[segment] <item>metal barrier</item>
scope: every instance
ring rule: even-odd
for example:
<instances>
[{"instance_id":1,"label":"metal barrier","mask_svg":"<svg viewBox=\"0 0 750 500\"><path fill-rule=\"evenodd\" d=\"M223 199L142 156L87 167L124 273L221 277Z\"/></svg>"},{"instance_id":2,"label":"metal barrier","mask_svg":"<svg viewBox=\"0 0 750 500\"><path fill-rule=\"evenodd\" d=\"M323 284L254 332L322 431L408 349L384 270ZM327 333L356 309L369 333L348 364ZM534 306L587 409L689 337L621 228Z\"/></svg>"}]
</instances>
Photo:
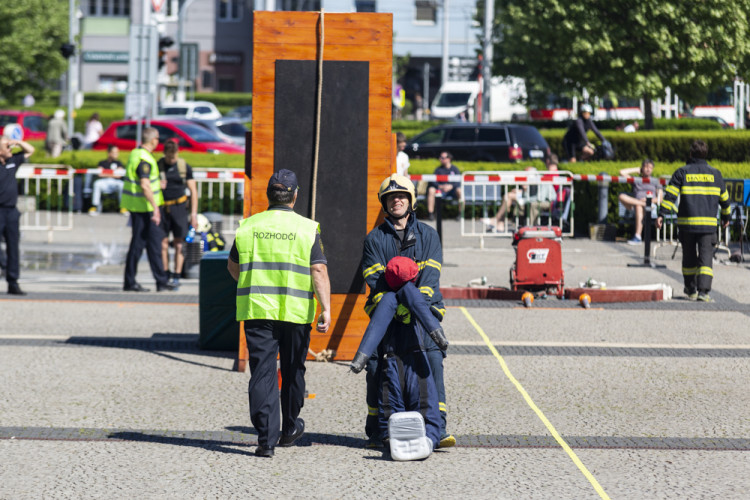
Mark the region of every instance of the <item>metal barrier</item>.
<instances>
[{"instance_id":1,"label":"metal barrier","mask_svg":"<svg viewBox=\"0 0 750 500\"><path fill-rule=\"evenodd\" d=\"M53 231L73 230L73 218L71 201L73 196L73 170L63 165L48 165L24 164L19 167L16 178L22 181L22 190L19 195L18 208L21 213L20 224L20 231L48 231L48 241L52 241Z\"/></svg>"},{"instance_id":2,"label":"metal barrier","mask_svg":"<svg viewBox=\"0 0 750 500\"><path fill-rule=\"evenodd\" d=\"M607 187L611 183L627 183L631 184L648 183L656 180L662 187L669 183L670 178L648 178L601 175L585 175L575 174L572 179L579 181L599 182L603 187ZM748 217L747 208L743 206L744 199L743 192L744 179L724 179L730 195L730 205L732 212L731 216L733 221L737 219L736 205L745 210L739 210L744 225ZM676 214L672 213L664 217L664 224L661 230L657 229L657 236L656 241L652 248L652 257L654 257L657 249L663 246L676 246L680 243L675 239ZM730 232L731 225L724 230L719 223L717 227L718 236L717 251L727 252L728 257L731 253L729 246L731 237ZM721 218L717 210L717 219ZM600 208L603 204L600 199Z\"/></svg>"},{"instance_id":3,"label":"metal barrier","mask_svg":"<svg viewBox=\"0 0 750 500\"><path fill-rule=\"evenodd\" d=\"M572 174L566 171L544 172L498 171L482 171L480 172L466 172L460 175L410 175L412 181L449 182L461 182L462 199L461 224L461 236L480 237L480 248L484 246L484 237L510 237L514 234L510 229L509 218L513 220L514 226L518 227L529 206L524 203L525 198L521 197L514 205L522 208L524 213L514 210L514 214L509 217L511 206L507 203L503 229L499 231L492 230L488 231L490 218L494 216L503 200L514 190L525 190L537 186L546 185L554 187L557 199L548 205L534 207L534 211L539 213L540 218L546 218L547 226L558 225L567 237L574 234L574 224L572 212L573 197ZM530 203L538 203L535 199L531 198ZM514 196L520 192L515 191Z\"/></svg>"},{"instance_id":4,"label":"metal barrier","mask_svg":"<svg viewBox=\"0 0 750 500\"><path fill-rule=\"evenodd\" d=\"M223 214L228 227L222 227L222 234L235 234L243 215L243 209L242 205L245 179L244 171L235 169L203 169L193 168L193 176L196 182L199 200L199 212L213 211ZM225 197L228 191L229 196Z\"/></svg>"},{"instance_id":5,"label":"metal barrier","mask_svg":"<svg viewBox=\"0 0 750 500\"><path fill-rule=\"evenodd\" d=\"M222 226L222 233L234 234L242 217L242 198L244 190L244 171L236 169L202 168L192 168L193 177L196 182L196 187L198 195L198 212L217 212L227 218L227 227ZM114 170L96 168L94 169L80 169L75 171L76 174L97 175L105 174L121 178L124 171L120 169Z\"/></svg>"}]
</instances>

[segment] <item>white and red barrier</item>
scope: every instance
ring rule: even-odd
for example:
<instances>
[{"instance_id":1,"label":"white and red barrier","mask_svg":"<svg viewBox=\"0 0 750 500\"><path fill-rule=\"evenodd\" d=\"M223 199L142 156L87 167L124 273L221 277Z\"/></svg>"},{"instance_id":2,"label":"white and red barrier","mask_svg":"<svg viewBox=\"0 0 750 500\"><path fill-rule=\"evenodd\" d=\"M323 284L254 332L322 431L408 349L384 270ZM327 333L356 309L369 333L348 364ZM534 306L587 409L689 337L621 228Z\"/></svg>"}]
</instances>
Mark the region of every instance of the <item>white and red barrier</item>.
<instances>
[{"instance_id":1,"label":"white and red barrier","mask_svg":"<svg viewBox=\"0 0 750 500\"><path fill-rule=\"evenodd\" d=\"M657 182L661 185L668 185L669 179L665 178L648 178L621 176L577 174L565 173L520 173L509 172L501 174L497 173L479 174L453 174L449 175L417 174L409 175L410 180L445 183L466 181L471 182L483 182L488 183L493 182L505 184L521 184L543 182L550 182L554 184L567 184L566 179L572 178L574 181L595 182L626 183L632 184Z\"/></svg>"}]
</instances>

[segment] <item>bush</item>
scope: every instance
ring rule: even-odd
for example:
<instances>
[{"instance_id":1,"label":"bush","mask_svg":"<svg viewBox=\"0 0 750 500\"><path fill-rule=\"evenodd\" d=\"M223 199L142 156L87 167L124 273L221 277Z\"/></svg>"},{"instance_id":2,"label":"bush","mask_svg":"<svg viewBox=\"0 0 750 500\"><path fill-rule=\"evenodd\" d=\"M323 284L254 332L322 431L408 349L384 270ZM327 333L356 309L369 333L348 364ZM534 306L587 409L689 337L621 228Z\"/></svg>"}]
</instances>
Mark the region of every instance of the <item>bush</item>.
<instances>
[{"instance_id":1,"label":"bush","mask_svg":"<svg viewBox=\"0 0 750 500\"><path fill-rule=\"evenodd\" d=\"M654 118L654 130L723 130L721 126L718 122L712 120L696 118L686 118L674 119ZM565 121L535 121L525 122L539 129L567 129L572 121L568 120ZM608 119L595 121L597 128L601 130L610 130L614 131L619 127L633 122L635 120ZM644 131L645 120L636 120L639 124L639 131Z\"/></svg>"},{"instance_id":2,"label":"bush","mask_svg":"<svg viewBox=\"0 0 750 500\"><path fill-rule=\"evenodd\" d=\"M744 130L710 130L697 132L684 130L686 131L640 131L636 133L608 132L605 136L614 146L616 159L620 161L639 161L645 158L650 158L658 162L685 162L691 143L697 139L702 139L709 145L709 160L733 163L742 163L750 160L750 131ZM553 152L564 158L562 147L562 140L565 130L542 130L541 132ZM598 141L593 134L588 134L593 143Z\"/></svg>"}]
</instances>

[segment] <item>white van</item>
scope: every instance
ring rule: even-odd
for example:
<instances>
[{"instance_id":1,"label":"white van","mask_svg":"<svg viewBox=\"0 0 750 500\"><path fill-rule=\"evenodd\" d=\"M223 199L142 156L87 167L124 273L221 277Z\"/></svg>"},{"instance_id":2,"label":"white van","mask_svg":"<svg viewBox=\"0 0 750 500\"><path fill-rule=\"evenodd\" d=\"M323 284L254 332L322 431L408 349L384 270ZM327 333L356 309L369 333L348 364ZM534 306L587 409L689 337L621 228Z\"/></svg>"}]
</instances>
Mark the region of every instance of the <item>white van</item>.
<instances>
[{"instance_id":1,"label":"white van","mask_svg":"<svg viewBox=\"0 0 750 500\"><path fill-rule=\"evenodd\" d=\"M451 119L455 118L463 113L466 120L473 121L474 113L474 108L479 89L479 83L476 81L452 81L443 84L434 99L431 108L431 117L434 119Z\"/></svg>"},{"instance_id":2,"label":"white van","mask_svg":"<svg viewBox=\"0 0 750 500\"><path fill-rule=\"evenodd\" d=\"M181 102L172 102L160 104L158 110L158 118L163 119L187 119L216 120L222 118L221 114L213 103L206 101L185 101Z\"/></svg>"},{"instance_id":3,"label":"white van","mask_svg":"<svg viewBox=\"0 0 750 500\"><path fill-rule=\"evenodd\" d=\"M453 119L462 114L467 121L473 121L476 114L477 99L480 87L478 81L452 81L442 85L432 104L431 110L432 118L437 119ZM525 119L527 113L526 106L522 104L526 97L525 85L523 79L512 77L503 78L493 77L491 87L490 122L507 122L516 119Z\"/></svg>"}]
</instances>

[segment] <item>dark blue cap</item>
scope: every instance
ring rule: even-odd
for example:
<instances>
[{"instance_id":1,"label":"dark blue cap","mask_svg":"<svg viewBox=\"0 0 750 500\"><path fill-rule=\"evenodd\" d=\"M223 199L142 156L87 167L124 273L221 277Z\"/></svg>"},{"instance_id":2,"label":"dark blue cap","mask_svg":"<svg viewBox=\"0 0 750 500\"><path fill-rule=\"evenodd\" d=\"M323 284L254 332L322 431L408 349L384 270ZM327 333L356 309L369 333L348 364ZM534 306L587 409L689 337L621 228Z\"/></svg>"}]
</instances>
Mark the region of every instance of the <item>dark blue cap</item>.
<instances>
[{"instance_id":1,"label":"dark blue cap","mask_svg":"<svg viewBox=\"0 0 750 500\"><path fill-rule=\"evenodd\" d=\"M296 174L289 170L285 169L281 169L273 174L270 179L268 185L268 190L272 189L274 185L282 185L288 191L294 191L298 188L298 184Z\"/></svg>"}]
</instances>

